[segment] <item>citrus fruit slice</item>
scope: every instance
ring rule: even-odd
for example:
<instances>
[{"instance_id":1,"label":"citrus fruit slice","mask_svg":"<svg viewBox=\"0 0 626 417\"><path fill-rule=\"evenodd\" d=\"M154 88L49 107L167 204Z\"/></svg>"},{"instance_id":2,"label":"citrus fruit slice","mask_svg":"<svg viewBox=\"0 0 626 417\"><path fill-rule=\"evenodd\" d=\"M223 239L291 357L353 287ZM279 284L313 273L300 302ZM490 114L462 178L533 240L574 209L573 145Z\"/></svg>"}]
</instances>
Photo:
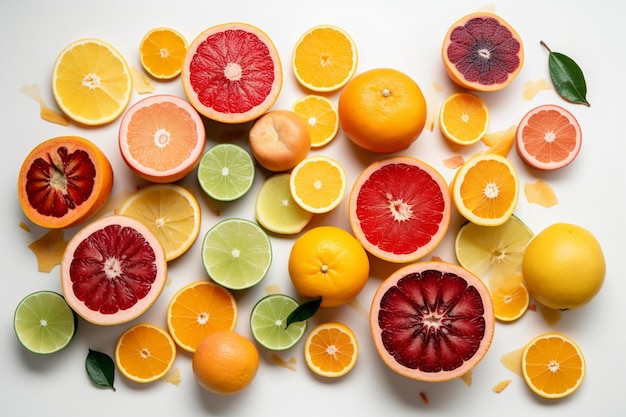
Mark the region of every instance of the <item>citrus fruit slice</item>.
<instances>
[{"instance_id":1,"label":"citrus fruit slice","mask_svg":"<svg viewBox=\"0 0 626 417\"><path fill-rule=\"evenodd\" d=\"M195 196L184 187L174 184L151 184L130 195L124 202L119 210L119 214L129 216L138 220L151 230L158 239L164 249L167 261L174 260L186 252L196 240L199 234L201 222L201 213L200 206Z\"/></svg>"},{"instance_id":2,"label":"citrus fruit slice","mask_svg":"<svg viewBox=\"0 0 626 417\"><path fill-rule=\"evenodd\" d=\"M531 167L543 170L555 170L568 165L575 159L581 149L582 141L582 134L580 126L573 114L558 105L545 104L537 107L529 111L522 119L518 127L516 135L516 146L519 154L526 163Z\"/></svg>"},{"instance_id":3,"label":"citrus fruit slice","mask_svg":"<svg viewBox=\"0 0 626 417\"><path fill-rule=\"evenodd\" d=\"M111 45L99 39L84 38L67 45L59 54L53 66L52 83L52 92L59 107L65 114L78 123L95 126L108 123L118 118L128 105L132 92L132 78L130 70L124 57Z\"/></svg>"},{"instance_id":4,"label":"citrus fruit slice","mask_svg":"<svg viewBox=\"0 0 626 417\"><path fill-rule=\"evenodd\" d=\"M167 275L167 264L164 251L156 236L142 223L128 216L112 215L94 221L85 226L74 235L68 243L61 262L61 282L64 297L72 309L85 320L98 325L113 325L127 322L139 317L156 301L164 287Z\"/></svg>"},{"instance_id":5,"label":"citrus fruit slice","mask_svg":"<svg viewBox=\"0 0 626 417\"><path fill-rule=\"evenodd\" d=\"M184 36L174 29L165 27L161 27L153 29L146 33L140 44L139 50L140 60L143 68L152 76L158 79L168 80L174 78L180 74L187 50L187 42Z\"/></svg>"},{"instance_id":6,"label":"citrus fruit slice","mask_svg":"<svg viewBox=\"0 0 626 417\"><path fill-rule=\"evenodd\" d=\"M290 186L290 173L281 173L270 176L266 179L261 186L258 192L255 204L255 216L258 223L270 232L287 235L300 233L312 219L314 214L306 210L296 203L292 196Z\"/></svg>"},{"instance_id":7,"label":"citrus fruit slice","mask_svg":"<svg viewBox=\"0 0 626 417\"><path fill-rule=\"evenodd\" d=\"M404 263L417 260L434 250L443 238L449 226L452 207L447 183L438 171L421 160L406 156L398 156L384 159L370 164L360 175L355 182L350 194L349 207L350 224L356 237L368 252L381 259L392 262Z\"/></svg>"},{"instance_id":8,"label":"citrus fruit slice","mask_svg":"<svg viewBox=\"0 0 626 417\"><path fill-rule=\"evenodd\" d=\"M524 59L524 52L521 38L515 30L502 18L492 13L484 12L477 12L465 16L453 24L445 35L442 48L442 57L445 69L452 80L462 87L478 91L495 91L503 89L512 82L521 70Z\"/></svg>"},{"instance_id":9,"label":"citrus fruit slice","mask_svg":"<svg viewBox=\"0 0 626 417\"><path fill-rule=\"evenodd\" d=\"M126 378L139 383L148 383L158 380L167 374L173 365L176 357L176 345L168 332L158 326L147 323L138 323L124 331L117 341L115 352L115 361L118 369Z\"/></svg>"},{"instance_id":10,"label":"citrus fruit slice","mask_svg":"<svg viewBox=\"0 0 626 417\"><path fill-rule=\"evenodd\" d=\"M517 204L520 186L517 171L513 164L506 158L498 154L482 153L474 156L464 163L456 173L452 183L452 199L459 213L468 220L478 225L487 226L497 226L506 222L511 216Z\"/></svg>"},{"instance_id":11,"label":"citrus fruit slice","mask_svg":"<svg viewBox=\"0 0 626 417\"><path fill-rule=\"evenodd\" d=\"M358 60L358 54L355 42L346 31L338 27L330 25L319 25L308 29L297 41L292 52L292 67L296 78L301 85L313 91L322 92L328 92L337 90L345 85L352 77L356 71Z\"/></svg>"},{"instance_id":12,"label":"citrus fruit slice","mask_svg":"<svg viewBox=\"0 0 626 417\"><path fill-rule=\"evenodd\" d=\"M184 91L191 104L205 117L223 123L243 123L251 121L268 111L277 99L282 87L283 77L281 61L275 46L269 36L258 28L247 23L225 23L208 28L197 36L190 45L182 68L182 78Z\"/></svg>"},{"instance_id":13,"label":"citrus fruit slice","mask_svg":"<svg viewBox=\"0 0 626 417\"><path fill-rule=\"evenodd\" d=\"M148 96L134 104L125 112L120 123L118 139L120 152L125 162L132 171L142 178L152 182L163 183L170 183L180 180L195 169L199 163L203 153L206 140L204 124L200 116L188 102L176 96L165 94Z\"/></svg>"},{"instance_id":14,"label":"citrus fruit slice","mask_svg":"<svg viewBox=\"0 0 626 417\"><path fill-rule=\"evenodd\" d=\"M233 330L236 324L238 316L237 302L230 291L205 279L187 284L176 292L169 302L167 310L167 324L169 332L178 346L189 352L194 352L202 340L214 332L222 330Z\"/></svg>"},{"instance_id":15,"label":"citrus fruit slice","mask_svg":"<svg viewBox=\"0 0 626 417\"><path fill-rule=\"evenodd\" d=\"M205 269L211 279L222 286L234 290L240 290L249 288L259 283L265 276L271 264L272 258L272 248L269 238L263 229L255 223L245 219L229 218L220 221L216 224L205 234L202 247L202 258Z\"/></svg>"},{"instance_id":16,"label":"citrus fruit slice","mask_svg":"<svg viewBox=\"0 0 626 417\"><path fill-rule=\"evenodd\" d=\"M30 221L45 228L59 229L78 225L93 217L108 200L113 186L114 176L111 164L105 154L92 142L84 138L76 136L62 136L46 140L32 149L23 162L18 177L18 198L23 211Z\"/></svg>"},{"instance_id":17,"label":"citrus fruit slice","mask_svg":"<svg viewBox=\"0 0 626 417\"><path fill-rule=\"evenodd\" d=\"M284 294L276 294L268 295L259 300L254 306L251 312L250 319L250 326L253 337L259 344L268 349L273 350L285 350L291 348L301 340L304 335L306 328L306 321L300 321L292 323L286 326L288 317L298 306L297 301L291 297Z\"/></svg>"},{"instance_id":18,"label":"citrus fruit slice","mask_svg":"<svg viewBox=\"0 0 626 417\"><path fill-rule=\"evenodd\" d=\"M563 398L575 392L583 382L586 371L586 364L584 356L580 348L571 338L559 333L550 332L536 337L525 347L522 356L522 372L524 379L532 391L543 398Z\"/></svg>"},{"instance_id":19,"label":"citrus fruit slice","mask_svg":"<svg viewBox=\"0 0 626 417\"><path fill-rule=\"evenodd\" d=\"M432 261L409 264L392 273L378 288L373 298L370 311L370 326L376 350L383 361L388 367L399 374L412 379L431 382L451 380L469 372L482 360L491 345L494 333L495 321L491 296L487 287L480 279L460 266L443 262Z\"/></svg>"},{"instance_id":20,"label":"citrus fruit slice","mask_svg":"<svg viewBox=\"0 0 626 417\"><path fill-rule=\"evenodd\" d=\"M255 175L255 169L253 160L250 154L242 147L238 145L230 143L223 143L213 146L207 150L200 161L197 171L197 175L199 183L204 192L212 198L219 201L233 201L240 198L248 192L252 186Z\"/></svg>"},{"instance_id":21,"label":"citrus fruit slice","mask_svg":"<svg viewBox=\"0 0 626 417\"><path fill-rule=\"evenodd\" d=\"M77 322L75 314L66 302L62 295L52 291L37 291L26 296L18 303L14 315L14 329L19 342L26 350L40 354L48 354L56 352L66 347L73 339L76 329Z\"/></svg>"},{"instance_id":22,"label":"citrus fruit slice","mask_svg":"<svg viewBox=\"0 0 626 417\"><path fill-rule=\"evenodd\" d=\"M347 177L343 166L335 160L329 157L320 155L307 157L297 165L292 171L290 177L290 188L294 201L303 208L308 211L317 214L329 212L339 205L342 201L347 188Z\"/></svg>"},{"instance_id":23,"label":"citrus fruit slice","mask_svg":"<svg viewBox=\"0 0 626 417\"><path fill-rule=\"evenodd\" d=\"M308 333L304 346L304 351L305 361L308 367L316 374L324 377L335 378L345 375L353 369L357 361L359 350L357 338L353 331L343 323L335 322L327 322L318 325Z\"/></svg>"},{"instance_id":24,"label":"citrus fruit slice","mask_svg":"<svg viewBox=\"0 0 626 417\"><path fill-rule=\"evenodd\" d=\"M470 145L478 142L486 133L489 126L489 111L484 101L479 97L470 93L454 93L447 98L443 103L440 109L439 118L439 123L440 129L445 138L456 144L465 145Z\"/></svg>"},{"instance_id":25,"label":"citrus fruit slice","mask_svg":"<svg viewBox=\"0 0 626 417\"><path fill-rule=\"evenodd\" d=\"M494 308L494 314L497 319L503 322L511 322L517 320L527 311L530 300L530 296L528 291L524 284L521 273L513 273L503 280L496 286L490 286Z\"/></svg>"},{"instance_id":26,"label":"citrus fruit slice","mask_svg":"<svg viewBox=\"0 0 626 417\"><path fill-rule=\"evenodd\" d=\"M339 126L338 112L335 105L327 97L316 95L307 95L297 100L292 106L292 110L304 118L310 127L311 135L311 148L319 148L325 146L333 140L337 134Z\"/></svg>"}]
</instances>

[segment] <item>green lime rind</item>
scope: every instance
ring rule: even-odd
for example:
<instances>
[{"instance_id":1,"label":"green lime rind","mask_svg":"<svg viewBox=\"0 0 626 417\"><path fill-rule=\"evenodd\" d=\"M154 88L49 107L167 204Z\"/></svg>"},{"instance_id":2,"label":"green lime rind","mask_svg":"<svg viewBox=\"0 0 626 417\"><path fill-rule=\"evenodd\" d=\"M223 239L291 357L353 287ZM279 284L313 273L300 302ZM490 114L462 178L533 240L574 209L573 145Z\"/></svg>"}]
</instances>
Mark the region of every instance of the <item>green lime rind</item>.
<instances>
[{"instance_id":1,"label":"green lime rind","mask_svg":"<svg viewBox=\"0 0 626 417\"><path fill-rule=\"evenodd\" d=\"M255 177L255 171L253 159L249 153L242 147L238 145L230 143L223 143L214 146L207 150L203 156L198 166L197 173L198 182L205 193L212 198L219 201L233 201L238 199L245 195L251 188Z\"/></svg>"},{"instance_id":2,"label":"green lime rind","mask_svg":"<svg viewBox=\"0 0 626 417\"><path fill-rule=\"evenodd\" d=\"M229 218L221 221L208 230L204 237L202 247L202 259L206 272L213 281L226 288L233 290L241 290L250 288L259 283L266 276L272 261L272 246L268 235L259 225L249 220L237 218Z\"/></svg>"},{"instance_id":3,"label":"green lime rind","mask_svg":"<svg viewBox=\"0 0 626 417\"><path fill-rule=\"evenodd\" d=\"M271 294L260 299L252 309L250 317L250 326L253 337L259 344L267 349L276 351L289 349L298 343L304 335L306 328L306 321L293 322L286 328L287 317L298 307L298 302L291 297L284 294Z\"/></svg>"},{"instance_id":4,"label":"green lime rind","mask_svg":"<svg viewBox=\"0 0 626 417\"><path fill-rule=\"evenodd\" d=\"M59 351L67 346L72 340L76 332L77 322L77 316L67 303L64 297L58 292L44 290L32 293L23 298L17 305L14 315L14 329L18 340L23 347L31 352L39 354L49 354Z\"/></svg>"}]
</instances>

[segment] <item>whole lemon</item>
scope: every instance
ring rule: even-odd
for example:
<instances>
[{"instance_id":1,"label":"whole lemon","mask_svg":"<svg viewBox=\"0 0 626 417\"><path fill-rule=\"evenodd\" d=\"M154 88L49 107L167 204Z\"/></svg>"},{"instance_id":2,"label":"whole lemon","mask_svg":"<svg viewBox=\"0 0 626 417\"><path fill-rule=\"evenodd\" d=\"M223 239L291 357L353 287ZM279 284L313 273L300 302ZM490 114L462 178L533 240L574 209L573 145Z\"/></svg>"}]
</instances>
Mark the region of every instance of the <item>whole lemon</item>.
<instances>
[{"instance_id":1,"label":"whole lemon","mask_svg":"<svg viewBox=\"0 0 626 417\"><path fill-rule=\"evenodd\" d=\"M562 223L558 223L547 227L533 238L529 243L525 251L522 262L522 270L524 281L528 290L537 301L549 308L562 310L579 308L587 303L598 293L602 286L605 278L606 268L605 258L599 242L591 232L577 225Z\"/></svg>"}]
</instances>

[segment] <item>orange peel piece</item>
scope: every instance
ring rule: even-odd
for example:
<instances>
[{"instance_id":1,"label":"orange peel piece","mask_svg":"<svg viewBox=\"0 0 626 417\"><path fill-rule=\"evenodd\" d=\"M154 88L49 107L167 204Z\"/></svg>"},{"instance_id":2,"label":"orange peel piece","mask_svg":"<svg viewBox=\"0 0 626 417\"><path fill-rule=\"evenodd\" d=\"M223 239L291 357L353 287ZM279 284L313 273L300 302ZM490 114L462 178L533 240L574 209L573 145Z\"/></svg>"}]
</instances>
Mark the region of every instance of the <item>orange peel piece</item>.
<instances>
[{"instance_id":1,"label":"orange peel piece","mask_svg":"<svg viewBox=\"0 0 626 417\"><path fill-rule=\"evenodd\" d=\"M39 272L50 272L55 266L60 264L62 259L63 253L68 243L64 238L64 233L62 229L51 229L44 235L27 246L35 253L38 263L38 268Z\"/></svg>"},{"instance_id":2,"label":"orange peel piece","mask_svg":"<svg viewBox=\"0 0 626 417\"><path fill-rule=\"evenodd\" d=\"M558 204L558 199L554 191L549 184L539 178L538 180L533 183L526 183L524 187L524 193L528 202L532 204L538 204L548 208Z\"/></svg>"}]
</instances>

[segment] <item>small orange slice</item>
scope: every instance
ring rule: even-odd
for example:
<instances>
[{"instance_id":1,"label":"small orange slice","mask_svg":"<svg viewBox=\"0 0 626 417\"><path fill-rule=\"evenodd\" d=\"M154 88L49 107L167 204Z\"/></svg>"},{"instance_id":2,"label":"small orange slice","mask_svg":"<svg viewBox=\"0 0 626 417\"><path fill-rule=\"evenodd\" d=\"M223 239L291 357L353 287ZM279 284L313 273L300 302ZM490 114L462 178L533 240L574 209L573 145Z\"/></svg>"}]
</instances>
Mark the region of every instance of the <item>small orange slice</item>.
<instances>
[{"instance_id":1,"label":"small orange slice","mask_svg":"<svg viewBox=\"0 0 626 417\"><path fill-rule=\"evenodd\" d=\"M184 36L175 30L170 28L161 27L150 30L142 40L139 48L140 56L140 60L143 67L150 75L158 79L168 80L174 78L180 74L187 50L187 42Z\"/></svg>"},{"instance_id":2,"label":"small orange slice","mask_svg":"<svg viewBox=\"0 0 626 417\"><path fill-rule=\"evenodd\" d=\"M328 377L339 377L345 375L355 366L358 356L358 342L356 337L352 330L342 323L334 322L327 322L319 325L312 330L307 337L304 347L305 356L305 360L309 368L315 373L321 376Z\"/></svg>"},{"instance_id":3,"label":"small orange slice","mask_svg":"<svg viewBox=\"0 0 626 417\"><path fill-rule=\"evenodd\" d=\"M340 204L344 197L347 187L347 177L344 168L335 160L326 156L317 155L307 157L296 166L291 173L290 178L290 188L292 196L295 202L304 209L312 213L325 213L331 211Z\"/></svg>"},{"instance_id":4,"label":"small orange slice","mask_svg":"<svg viewBox=\"0 0 626 417\"><path fill-rule=\"evenodd\" d=\"M492 298L494 306L494 312L496 319L505 322L511 322L520 318L527 310L529 305L530 299L529 293L523 282L522 275L518 273L514 273L495 285L490 285L491 289Z\"/></svg>"},{"instance_id":5,"label":"small orange slice","mask_svg":"<svg viewBox=\"0 0 626 417\"><path fill-rule=\"evenodd\" d=\"M447 98L443 103L440 109L439 118L439 124L442 134L449 140L454 143L462 145L470 145L479 141L486 133L489 126L489 111L484 101L479 97L473 94L467 93L454 93Z\"/></svg>"},{"instance_id":6,"label":"small orange slice","mask_svg":"<svg viewBox=\"0 0 626 417\"><path fill-rule=\"evenodd\" d=\"M311 148L317 148L321 147L332 141L335 137L338 131L339 125L338 112L336 107L327 97L316 95L308 95L301 98L294 103L291 110L305 118L311 130Z\"/></svg>"}]
</instances>

